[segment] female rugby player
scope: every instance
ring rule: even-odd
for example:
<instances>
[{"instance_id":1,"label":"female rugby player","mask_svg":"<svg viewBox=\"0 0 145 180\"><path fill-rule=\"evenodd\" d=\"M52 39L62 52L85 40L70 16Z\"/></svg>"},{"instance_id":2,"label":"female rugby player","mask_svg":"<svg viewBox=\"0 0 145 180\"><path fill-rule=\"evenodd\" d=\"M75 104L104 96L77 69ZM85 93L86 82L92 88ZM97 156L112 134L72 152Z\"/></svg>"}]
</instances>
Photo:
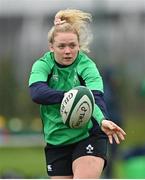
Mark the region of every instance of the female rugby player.
<instances>
[{"instance_id":1,"label":"female rugby player","mask_svg":"<svg viewBox=\"0 0 145 180\"><path fill-rule=\"evenodd\" d=\"M61 179L79 178L88 179L100 178L103 169L106 165L107 161L106 152L107 154L107 144L108 140L112 144L114 139L118 145L120 141L125 139L125 132L118 126L110 120L108 120L104 99L103 101L103 84L101 76L94 62L88 57L87 53L89 49L90 32L88 30L88 26L92 19L91 14L79 10L71 9L67 9L58 12L55 17L54 25L50 30L48 34L49 47L49 51L47 52L33 64L29 81L29 85L31 97L34 102L40 104L40 115L42 120L44 136L46 144L45 151L47 171L50 178ZM74 87L78 86L81 85L88 87L93 93L95 100L95 106L93 114L88 124L81 128L76 129L68 128L63 122L60 113L60 105L65 93Z\"/></svg>"}]
</instances>

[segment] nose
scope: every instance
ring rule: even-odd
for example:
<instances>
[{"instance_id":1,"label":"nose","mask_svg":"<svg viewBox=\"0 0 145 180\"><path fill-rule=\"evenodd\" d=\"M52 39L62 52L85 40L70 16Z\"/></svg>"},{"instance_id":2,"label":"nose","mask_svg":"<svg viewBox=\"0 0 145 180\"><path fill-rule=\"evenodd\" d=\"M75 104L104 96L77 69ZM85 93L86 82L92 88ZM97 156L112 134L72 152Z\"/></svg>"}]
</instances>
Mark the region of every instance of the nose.
<instances>
[{"instance_id":1,"label":"nose","mask_svg":"<svg viewBox=\"0 0 145 180\"><path fill-rule=\"evenodd\" d=\"M65 47L65 54L69 54L71 52L70 47L66 46L68 47Z\"/></svg>"}]
</instances>

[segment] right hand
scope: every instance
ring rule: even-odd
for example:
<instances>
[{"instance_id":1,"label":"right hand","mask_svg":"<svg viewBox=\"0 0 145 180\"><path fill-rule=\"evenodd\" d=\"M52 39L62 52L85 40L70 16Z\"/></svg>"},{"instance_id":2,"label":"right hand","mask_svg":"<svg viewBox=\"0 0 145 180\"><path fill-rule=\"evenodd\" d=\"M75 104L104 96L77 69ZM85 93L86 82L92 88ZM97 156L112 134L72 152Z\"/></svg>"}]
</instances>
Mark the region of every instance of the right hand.
<instances>
[{"instance_id":1,"label":"right hand","mask_svg":"<svg viewBox=\"0 0 145 180\"><path fill-rule=\"evenodd\" d=\"M113 122L109 120L104 119L102 122L101 128L104 133L108 136L110 144L113 144L113 138L117 144L120 144L120 140L125 140L125 136L126 134L123 129L118 126L118 125Z\"/></svg>"}]
</instances>

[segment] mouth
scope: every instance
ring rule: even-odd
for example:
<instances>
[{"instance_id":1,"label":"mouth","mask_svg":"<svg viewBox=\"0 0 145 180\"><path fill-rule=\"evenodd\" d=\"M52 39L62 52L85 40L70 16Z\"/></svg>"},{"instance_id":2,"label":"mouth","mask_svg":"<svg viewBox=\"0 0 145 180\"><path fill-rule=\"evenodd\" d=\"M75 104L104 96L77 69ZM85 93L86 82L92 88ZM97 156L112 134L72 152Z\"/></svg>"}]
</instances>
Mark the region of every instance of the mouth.
<instances>
[{"instance_id":1,"label":"mouth","mask_svg":"<svg viewBox=\"0 0 145 180\"><path fill-rule=\"evenodd\" d=\"M69 60L73 58L70 57L64 57L64 59Z\"/></svg>"},{"instance_id":2,"label":"mouth","mask_svg":"<svg viewBox=\"0 0 145 180\"><path fill-rule=\"evenodd\" d=\"M67 61L72 61L72 58L70 57L65 57L64 60Z\"/></svg>"}]
</instances>

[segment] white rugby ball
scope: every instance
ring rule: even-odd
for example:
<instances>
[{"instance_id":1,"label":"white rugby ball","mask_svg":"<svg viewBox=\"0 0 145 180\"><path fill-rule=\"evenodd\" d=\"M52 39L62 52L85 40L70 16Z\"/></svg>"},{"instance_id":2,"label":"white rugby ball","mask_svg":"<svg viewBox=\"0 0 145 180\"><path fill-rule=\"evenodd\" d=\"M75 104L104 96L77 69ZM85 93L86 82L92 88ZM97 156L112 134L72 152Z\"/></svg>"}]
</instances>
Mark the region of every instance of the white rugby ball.
<instances>
[{"instance_id":1,"label":"white rugby ball","mask_svg":"<svg viewBox=\"0 0 145 180\"><path fill-rule=\"evenodd\" d=\"M87 87L83 86L80 86L76 87L67 92L63 99L61 103L60 112L64 124L65 124L71 128L80 128L84 126L90 119L92 115L94 107L94 97L92 93Z\"/></svg>"}]
</instances>

